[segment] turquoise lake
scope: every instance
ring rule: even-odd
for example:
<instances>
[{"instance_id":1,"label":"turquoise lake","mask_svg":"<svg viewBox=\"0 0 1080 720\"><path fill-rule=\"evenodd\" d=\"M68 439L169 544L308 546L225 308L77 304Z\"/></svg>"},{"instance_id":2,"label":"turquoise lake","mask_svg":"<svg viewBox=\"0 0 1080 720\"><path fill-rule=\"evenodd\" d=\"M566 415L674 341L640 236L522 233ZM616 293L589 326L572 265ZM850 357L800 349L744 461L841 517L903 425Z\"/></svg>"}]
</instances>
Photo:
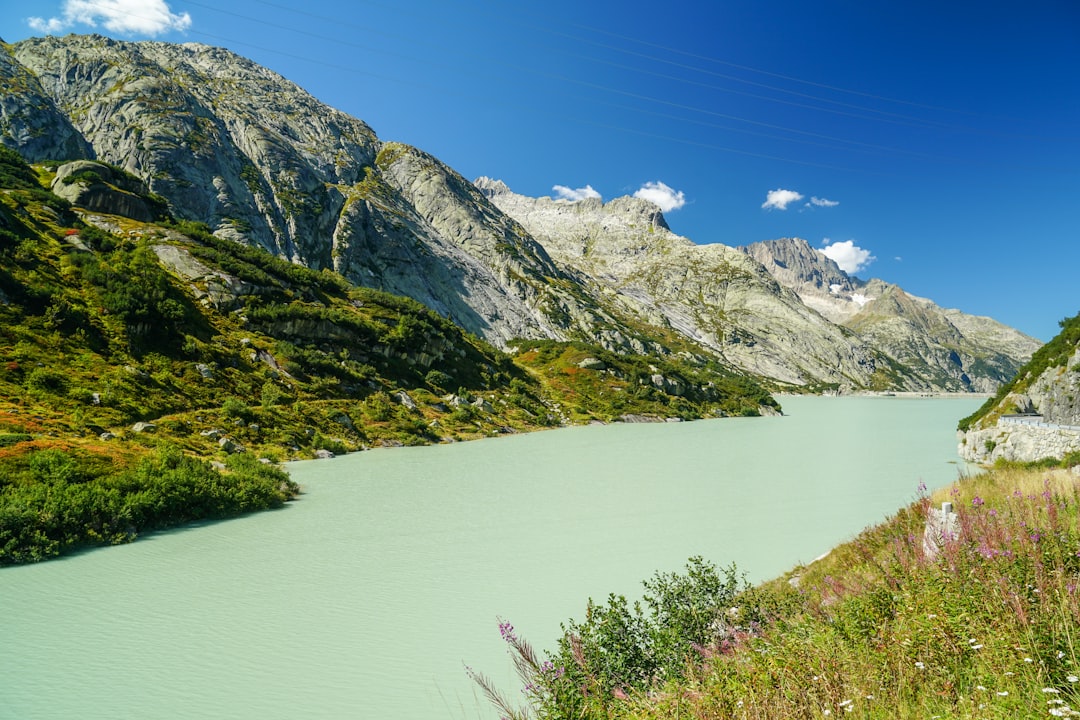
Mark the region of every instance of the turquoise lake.
<instances>
[{"instance_id":1,"label":"turquoise lake","mask_svg":"<svg viewBox=\"0 0 1080 720\"><path fill-rule=\"evenodd\" d=\"M955 423L981 405L983 398L783 397L785 417L582 427L434 447L375 450L334 459L289 464L305 494L282 510L146 536L133 544L85 552L61 560L0 570L0 719L116 719L484 718L497 718L466 679L464 663L493 676L513 697L518 691L496 626L502 617L538 647L553 647L562 620L582 616L587 598L604 599L610 591L635 597L653 572L681 570L689 556L701 555L721 566L734 562L753 581L768 579L821 554L915 499L920 481L934 489L958 478Z\"/></svg>"}]
</instances>

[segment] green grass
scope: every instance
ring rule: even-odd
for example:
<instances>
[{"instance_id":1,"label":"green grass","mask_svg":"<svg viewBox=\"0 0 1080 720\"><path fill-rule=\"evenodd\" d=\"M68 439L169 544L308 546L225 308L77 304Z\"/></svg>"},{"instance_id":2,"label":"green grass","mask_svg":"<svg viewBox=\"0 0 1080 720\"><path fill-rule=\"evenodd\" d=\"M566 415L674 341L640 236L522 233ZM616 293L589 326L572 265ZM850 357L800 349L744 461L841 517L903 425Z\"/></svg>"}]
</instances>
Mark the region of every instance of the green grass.
<instances>
[{"instance_id":1,"label":"green grass","mask_svg":"<svg viewBox=\"0 0 1080 720\"><path fill-rule=\"evenodd\" d=\"M518 662L529 703L502 710L505 717L576 718L876 718L1008 718L1071 717L1080 709L1080 478L1062 469L1001 468L961 481L931 498L924 496L883 524L868 529L821 560L720 603L707 619L707 638L643 682L629 670L639 658L624 648L610 648L602 663L588 651L597 642L573 622L559 645L580 651L551 653L544 661L519 638L507 642L518 659L531 654L536 663ZM923 547L927 514L944 499L953 502L959 517L958 535L944 539L935 555ZM680 627L657 615L652 626ZM608 612L605 620L633 615ZM707 586L690 582L700 595Z\"/></svg>"}]
</instances>

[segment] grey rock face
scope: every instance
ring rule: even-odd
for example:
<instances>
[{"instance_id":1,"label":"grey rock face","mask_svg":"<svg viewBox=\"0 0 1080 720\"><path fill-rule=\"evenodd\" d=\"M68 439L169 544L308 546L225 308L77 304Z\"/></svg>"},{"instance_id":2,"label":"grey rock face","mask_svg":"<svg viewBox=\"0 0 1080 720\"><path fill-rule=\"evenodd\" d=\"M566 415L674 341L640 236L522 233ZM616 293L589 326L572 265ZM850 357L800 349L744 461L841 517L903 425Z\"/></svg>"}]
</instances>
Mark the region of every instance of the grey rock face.
<instances>
[{"instance_id":1,"label":"grey rock face","mask_svg":"<svg viewBox=\"0 0 1080 720\"><path fill-rule=\"evenodd\" d=\"M175 216L207 223L217 235L266 248L281 257L316 268L332 267L359 284L413 297L499 346L514 337L590 337L613 347L630 347L631 341L549 258L542 247L486 200L477 189L435 158L405 145L381 143L366 124L324 105L284 78L230 52L193 43L121 42L95 36L31 39L15 44L1 69L7 82L21 81L35 90L10 103L14 111L34 117L33 103L55 109L55 124L64 118L91 147L85 153L63 146L35 149L24 133L11 123L2 140L37 158L93 155L143 178L152 191L166 198ZM90 206L90 195L82 192L74 200Z\"/></svg>"},{"instance_id":2,"label":"grey rock face","mask_svg":"<svg viewBox=\"0 0 1080 720\"><path fill-rule=\"evenodd\" d=\"M80 160L62 165L58 169L51 188L55 194L86 210L122 216L148 223L154 219L154 212L140 195L145 195L148 191L144 184L129 178L107 166L95 161Z\"/></svg>"},{"instance_id":3,"label":"grey rock face","mask_svg":"<svg viewBox=\"0 0 1080 720\"><path fill-rule=\"evenodd\" d=\"M12 55L9 47L0 44L0 142L16 149L31 163L49 159L93 158L93 151L80 133L56 106L35 75L19 64Z\"/></svg>"}]
</instances>

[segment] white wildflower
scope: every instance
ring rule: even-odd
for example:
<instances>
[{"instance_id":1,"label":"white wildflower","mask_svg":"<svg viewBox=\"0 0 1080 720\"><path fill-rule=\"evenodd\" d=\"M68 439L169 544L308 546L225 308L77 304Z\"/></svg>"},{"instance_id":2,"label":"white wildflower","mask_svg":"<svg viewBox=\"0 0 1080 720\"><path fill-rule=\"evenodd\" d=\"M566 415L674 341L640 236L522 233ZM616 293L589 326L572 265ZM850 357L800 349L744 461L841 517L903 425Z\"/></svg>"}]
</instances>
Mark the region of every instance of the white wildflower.
<instances>
[{"instance_id":1,"label":"white wildflower","mask_svg":"<svg viewBox=\"0 0 1080 720\"><path fill-rule=\"evenodd\" d=\"M925 664L921 661L916 661L915 663L915 667L919 669L925 669Z\"/></svg>"},{"instance_id":2,"label":"white wildflower","mask_svg":"<svg viewBox=\"0 0 1080 720\"><path fill-rule=\"evenodd\" d=\"M846 706L852 703L852 700L848 699L848 700L841 701L839 704L840 707Z\"/></svg>"},{"instance_id":3,"label":"white wildflower","mask_svg":"<svg viewBox=\"0 0 1080 720\"><path fill-rule=\"evenodd\" d=\"M975 687L977 688L975 689L982 691L986 691L987 689L985 686L979 685Z\"/></svg>"},{"instance_id":4,"label":"white wildflower","mask_svg":"<svg viewBox=\"0 0 1080 720\"><path fill-rule=\"evenodd\" d=\"M972 651L973 650L977 650L981 649L985 646L981 644L976 644L971 646Z\"/></svg>"},{"instance_id":5,"label":"white wildflower","mask_svg":"<svg viewBox=\"0 0 1080 720\"><path fill-rule=\"evenodd\" d=\"M1079 681L1080 681L1080 677L1079 677L1075 675L1070 675L1066 677L1066 680L1071 683L1075 683Z\"/></svg>"},{"instance_id":6,"label":"white wildflower","mask_svg":"<svg viewBox=\"0 0 1080 720\"><path fill-rule=\"evenodd\" d=\"M1042 689L1043 694L1044 693L1053 693L1055 694L1060 692L1059 690L1054 688L1047 687Z\"/></svg>"},{"instance_id":7,"label":"white wildflower","mask_svg":"<svg viewBox=\"0 0 1080 720\"><path fill-rule=\"evenodd\" d=\"M999 696L1004 697L1009 695L1009 691L1000 691L996 693Z\"/></svg>"}]
</instances>

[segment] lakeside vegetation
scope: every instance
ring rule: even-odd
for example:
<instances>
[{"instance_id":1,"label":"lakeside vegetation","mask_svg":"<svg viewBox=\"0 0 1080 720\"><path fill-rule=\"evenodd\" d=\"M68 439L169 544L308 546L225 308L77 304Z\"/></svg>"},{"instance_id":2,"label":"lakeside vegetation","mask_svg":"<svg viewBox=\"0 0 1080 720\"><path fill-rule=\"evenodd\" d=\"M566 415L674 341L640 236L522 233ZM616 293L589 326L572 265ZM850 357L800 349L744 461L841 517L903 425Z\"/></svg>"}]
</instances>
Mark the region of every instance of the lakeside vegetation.
<instances>
[{"instance_id":1,"label":"lakeside vegetation","mask_svg":"<svg viewBox=\"0 0 1080 720\"><path fill-rule=\"evenodd\" d=\"M499 627L521 679L524 705L498 691L481 673L472 673L505 718L571 719L780 718L1021 718L1080 717L1080 476L1063 468L1001 466L927 495L813 563L755 587L748 587L733 567L721 572L700 558L691 559L685 574L659 574L646 583L641 605L612 594L604 605L590 601L583 621L569 621L553 652L539 653L506 622ZM958 518L955 530L926 543L927 518L942 501L952 502Z\"/></svg>"},{"instance_id":2,"label":"lakeside vegetation","mask_svg":"<svg viewBox=\"0 0 1080 720\"><path fill-rule=\"evenodd\" d=\"M971 415L960 420L958 424L958 430L966 431L982 421L984 425L989 425L1002 415L1018 412L1014 405L1003 404L1004 399L1011 393L1023 393L1047 368L1064 366L1080 344L1080 314L1062 320L1058 323L1061 330L1058 334L1034 353L1031 358L1010 381L1002 385L995 394Z\"/></svg>"},{"instance_id":3,"label":"lakeside vegetation","mask_svg":"<svg viewBox=\"0 0 1080 720\"><path fill-rule=\"evenodd\" d=\"M330 270L314 270L212 234L206 225L177 219L148 223L102 212L84 213L46 189L61 163L26 164L16 152L0 146L0 565L38 560L83 546L125 542L150 529L277 506L298 492L270 463L379 446L449 442L593 421L707 417L754 414L777 405L759 383L676 348L665 356L616 353L582 342L522 341L516 356L501 351L413 300L354 285Z\"/></svg>"}]
</instances>

